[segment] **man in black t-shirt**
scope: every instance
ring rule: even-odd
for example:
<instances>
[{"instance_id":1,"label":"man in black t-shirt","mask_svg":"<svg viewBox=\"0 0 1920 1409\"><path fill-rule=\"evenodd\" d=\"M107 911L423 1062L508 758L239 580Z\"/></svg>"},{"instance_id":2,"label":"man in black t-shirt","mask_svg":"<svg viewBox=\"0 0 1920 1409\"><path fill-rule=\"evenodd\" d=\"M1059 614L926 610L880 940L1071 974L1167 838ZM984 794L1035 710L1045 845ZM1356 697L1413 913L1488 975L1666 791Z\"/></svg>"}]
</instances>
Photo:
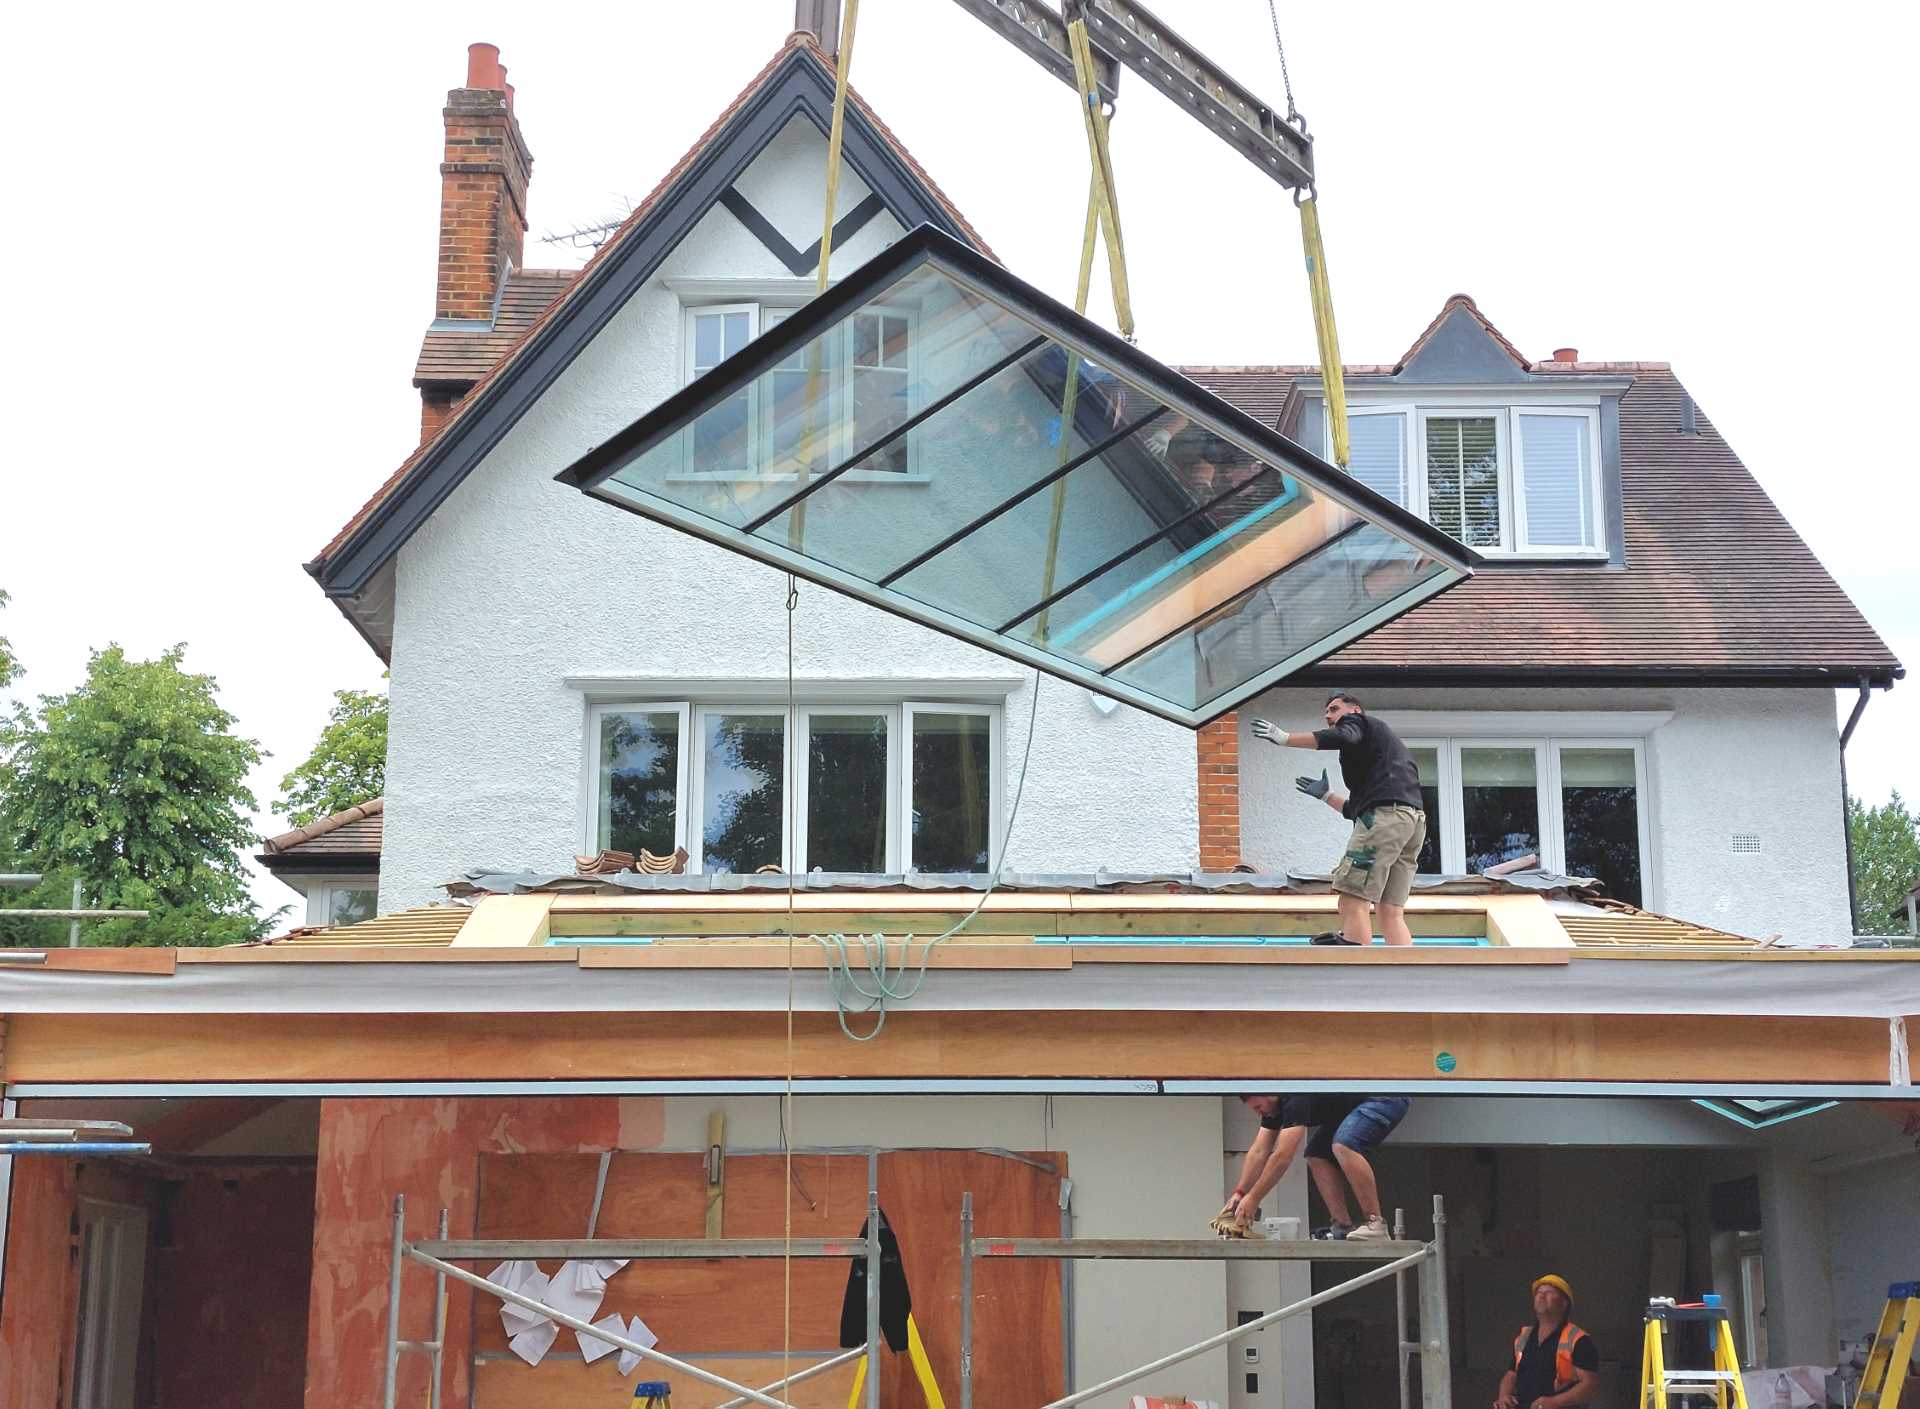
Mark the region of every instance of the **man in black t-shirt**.
<instances>
[{"instance_id":1,"label":"man in black t-shirt","mask_svg":"<svg viewBox=\"0 0 1920 1409\"><path fill-rule=\"evenodd\" d=\"M1597 1393L1599 1356L1594 1340L1570 1320L1573 1301L1570 1285L1558 1275L1546 1274L1532 1283L1535 1324L1521 1327L1513 1345L1514 1367L1503 1375L1493 1409L1572 1409L1593 1403Z\"/></svg>"},{"instance_id":2,"label":"man in black t-shirt","mask_svg":"<svg viewBox=\"0 0 1920 1409\"><path fill-rule=\"evenodd\" d=\"M1263 1199L1283 1178L1303 1144L1314 1182L1327 1206L1331 1223L1313 1236L1379 1240L1389 1236L1368 1157L1403 1119L1410 1104L1405 1098L1332 1094L1315 1096L1262 1094L1240 1097L1260 1118L1261 1127L1250 1145L1237 1183L1215 1223L1243 1231L1252 1221ZM1349 1191L1359 1205L1361 1225L1350 1225Z\"/></svg>"},{"instance_id":3,"label":"man in black t-shirt","mask_svg":"<svg viewBox=\"0 0 1920 1409\"><path fill-rule=\"evenodd\" d=\"M1333 792L1325 769L1317 779L1305 774L1295 778L1297 790L1323 802L1354 823L1345 854L1332 873L1332 885L1338 897L1343 939L1350 944L1371 945L1377 912L1380 932L1389 945L1413 944L1404 914L1418 859L1427 836L1427 822L1417 766L1405 745L1387 725L1368 714L1355 696L1342 690L1329 696L1324 714L1328 728L1309 732L1286 732L1267 719L1255 719L1250 727L1254 736L1284 747L1337 750L1348 793Z\"/></svg>"}]
</instances>

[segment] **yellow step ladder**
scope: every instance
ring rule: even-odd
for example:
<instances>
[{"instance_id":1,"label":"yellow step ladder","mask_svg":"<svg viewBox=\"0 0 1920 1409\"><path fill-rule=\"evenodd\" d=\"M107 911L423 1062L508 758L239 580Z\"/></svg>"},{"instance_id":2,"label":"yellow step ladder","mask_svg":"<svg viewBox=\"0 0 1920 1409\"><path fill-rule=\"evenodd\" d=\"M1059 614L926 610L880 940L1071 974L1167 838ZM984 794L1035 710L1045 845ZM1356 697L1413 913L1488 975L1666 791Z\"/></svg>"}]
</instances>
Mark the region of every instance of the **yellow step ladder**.
<instances>
[{"instance_id":1,"label":"yellow step ladder","mask_svg":"<svg viewBox=\"0 0 1920 1409\"><path fill-rule=\"evenodd\" d=\"M1872 1342L1856 1403L1857 1409L1897 1409L1920 1329L1920 1280L1890 1285L1886 1305Z\"/></svg>"},{"instance_id":2,"label":"yellow step ladder","mask_svg":"<svg viewBox=\"0 0 1920 1409\"><path fill-rule=\"evenodd\" d=\"M1711 1304L1677 1304L1673 1298L1656 1298L1649 1302L1645 1316L1646 1323L1639 1409L1671 1409L1677 1397L1682 1405L1710 1399L1717 1409L1748 1409L1727 1309L1716 1302ZM1670 1323L1709 1322L1714 1362L1710 1369L1671 1369L1667 1364L1665 1330Z\"/></svg>"}]
</instances>

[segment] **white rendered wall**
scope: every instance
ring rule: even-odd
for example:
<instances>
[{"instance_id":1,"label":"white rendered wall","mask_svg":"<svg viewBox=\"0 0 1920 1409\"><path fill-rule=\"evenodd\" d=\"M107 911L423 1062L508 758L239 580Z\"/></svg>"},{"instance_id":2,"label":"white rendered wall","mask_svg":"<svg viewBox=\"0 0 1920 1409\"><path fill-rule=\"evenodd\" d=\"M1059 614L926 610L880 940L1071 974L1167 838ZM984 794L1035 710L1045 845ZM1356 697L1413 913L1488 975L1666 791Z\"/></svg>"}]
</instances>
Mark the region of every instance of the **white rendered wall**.
<instances>
[{"instance_id":1,"label":"white rendered wall","mask_svg":"<svg viewBox=\"0 0 1920 1409\"><path fill-rule=\"evenodd\" d=\"M1222 1130L1218 1102L1118 1096L1055 1096L1049 1104L1042 1096L802 1097L796 1098L792 1136L795 1146L876 1145L885 1148L992 1148L1063 1151L1073 1188L1074 1234L1086 1237L1194 1237L1219 1207ZM1219 1331L1225 1324L1226 1289L1224 1263L1077 1263L1074 1274L1074 1347L1076 1383L1087 1386ZM729 1147L776 1149L780 1138L776 1099L766 1097L704 1098L669 1098L661 1149L703 1149L709 1111L726 1111ZM1091 1402L1098 1409L1122 1409L1131 1393L1183 1392L1193 1397L1226 1401L1225 1354L1212 1353Z\"/></svg>"},{"instance_id":2,"label":"white rendered wall","mask_svg":"<svg viewBox=\"0 0 1920 1409\"><path fill-rule=\"evenodd\" d=\"M1672 719L1649 736L1646 752L1654 881L1646 908L1746 935L1782 934L1788 943L1847 943L1850 936L1837 735L1829 691L1814 689L1638 690L1450 689L1429 691L1383 690L1360 692L1373 710L1386 716L1401 710L1574 711L1672 711ZM1348 824L1292 788L1295 775L1328 767L1337 787L1340 779L1336 757L1274 747L1251 737L1251 720L1265 715L1293 731L1321 727L1324 691L1279 688L1259 697L1241 709L1243 855L1262 870L1325 872L1335 864ZM1760 853L1733 854L1729 840L1734 832L1759 834Z\"/></svg>"},{"instance_id":3,"label":"white rendered wall","mask_svg":"<svg viewBox=\"0 0 1920 1409\"><path fill-rule=\"evenodd\" d=\"M1890 1154L1839 1171L1819 1181L1824 1188L1835 1334L1839 1339L1856 1340L1872 1336L1891 1284L1920 1278L1920 1157L1906 1141Z\"/></svg>"},{"instance_id":4,"label":"white rendered wall","mask_svg":"<svg viewBox=\"0 0 1920 1409\"><path fill-rule=\"evenodd\" d=\"M664 279L791 277L729 213L711 209L659 271L404 547L398 559L381 910L436 901L446 880L477 866L567 871L586 840L581 791L587 701L563 682L577 676L687 676L785 682L784 575L555 485L552 476L679 386L683 309ZM1083 690L1051 680L1042 686L1031 774L1008 856L1015 869L1191 869L1197 862L1197 771L1192 733L1124 706L1103 717ZM823 589L803 585L794 629L801 694L808 679L1005 677L1005 796L1011 801L1034 698L1031 671ZM798 122L742 177L741 188L801 248L813 242L799 215L818 209L823 143ZM843 277L899 236L899 225L882 214L835 252L834 274ZM922 512L927 486L876 485L873 492L900 496L902 513ZM867 194L851 173L840 190L844 210Z\"/></svg>"}]
</instances>

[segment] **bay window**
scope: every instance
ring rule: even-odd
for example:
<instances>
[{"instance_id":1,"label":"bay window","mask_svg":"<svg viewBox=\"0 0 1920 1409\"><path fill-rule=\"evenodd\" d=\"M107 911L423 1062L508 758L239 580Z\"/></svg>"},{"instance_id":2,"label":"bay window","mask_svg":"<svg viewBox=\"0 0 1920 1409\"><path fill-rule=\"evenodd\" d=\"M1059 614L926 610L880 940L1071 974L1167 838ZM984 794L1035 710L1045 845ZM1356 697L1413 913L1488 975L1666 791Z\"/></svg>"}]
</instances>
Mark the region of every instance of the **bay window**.
<instances>
[{"instance_id":1,"label":"bay window","mask_svg":"<svg viewBox=\"0 0 1920 1409\"><path fill-rule=\"evenodd\" d=\"M1642 742L1639 738L1409 737L1406 741L1418 768L1428 823L1428 839L1417 866L1423 874L1472 874L1531 855L1546 870L1601 880L1608 896L1640 906L1650 902L1649 827Z\"/></svg>"},{"instance_id":2,"label":"bay window","mask_svg":"<svg viewBox=\"0 0 1920 1409\"><path fill-rule=\"evenodd\" d=\"M593 706L590 712L587 851L605 848L665 855L684 845L692 871L750 873L766 870L846 873L983 872L992 868L1000 803L1000 712L997 706L912 702L877 704L802 701L791 714L782 702L680 702Z\"/></svg>"},{"instance_id":3,"label":"bay window","mask_svg":"<svg viewBox=\"0 0 1920 1409\"><path fill-rule=\"evenodd\" d=\"M1349 406L1350 475L1469 546L1486 554L1545 557L1601 557L1608 551L1601 502L1599 408L1579 405L1525 404L1498 407L1359 403Z\"/></svg>"}]
</instances>

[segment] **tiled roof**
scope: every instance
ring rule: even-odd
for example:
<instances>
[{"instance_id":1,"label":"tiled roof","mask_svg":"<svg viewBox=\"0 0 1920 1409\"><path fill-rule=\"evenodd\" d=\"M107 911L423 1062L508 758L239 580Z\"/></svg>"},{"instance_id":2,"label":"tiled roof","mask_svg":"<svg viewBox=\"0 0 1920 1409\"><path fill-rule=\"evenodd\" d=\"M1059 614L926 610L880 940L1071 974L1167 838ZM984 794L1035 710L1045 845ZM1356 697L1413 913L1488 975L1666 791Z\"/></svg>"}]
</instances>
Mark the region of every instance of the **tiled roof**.
<instances>
[{"instance_id":1,"label":"tiled roof","mask_svg":"<svg viewBox=\"0 0 1920 1409\"><path fill-rule=\"evenodd\" d=\"M1624 372L1633 382L1621 402L1621 472L1624 507L1625 571L1599 566L1508 566L1495 564L1327 658L1316 670L1359 679L1362 672L1415 668L1447 676L1551 669L1562 674L1722 675L1728 678L1801 679L1830 674L1847 684L1862 673L1885 680L1900 672L1900 663L1701 412L1696 436L1678 431L1685 389L1665 363L1540 363L1541 372ZM1272 425L1294 379L1320 375L1313 367L1186 367L1186 376ZM1351 374L1392 369L1350 368Z\"/></svg>"},{"instance_id":2,"label":"tiled roof","mask_svg":"<svg viewBox=\"0 0 1920 1409\"><path fill-rule=\"evenodd\" d=\"M1467 294L1457 293L1450 296L1431 322L1414 341L1390 371L1397 373L1408 365L1434 335L1455 307L1463 308L1490 338L1523 370L1529 370L1532 366L1524 356L1480 311L1474 300Z\"/></svg>"},{"instance_id":3,"label":"tiled roof","mask_svg":"<svg viewBox=\"0 0 1920 1409\"><path fill-rule=\"evenodd\" d=\"M432 328L426 333L413 378L416 387L439 382L469 385L483 377L536 322L570 284L579 271L538 269L512 271L501 294L498 312L490 328Z\"/></svg>"},{"instance_id":4,"label":"tiled roof","mask_svg":"<svg viewBox=\"0 0 1920 1409\"><path fill-rule=\"evenodd\" d=\"M263 840L262 862L271 867L276 859L294 855L304 858L319 856L379 856L383 840L384 800L375 798L294 830Z\"/></svg>"},{"instance_id":5,"label":"tiled roof","mask_svg":"<svg viewBox=\"0 0 1920 1409\"><path fill-rule=\"evenodd\" d=\"M506 373L520 347L588 281L589 274L615 251L777 69L790 52L801 51L831 72L834 66L808 33L796 31L664 176L570 282L561 286L545 309L518 336L505 340L506 346L436 433L418 446L322 550L314 562L321 564L341 547L371 512L399 489L432 446L441 441L474 403L472 391ZM849 85L846 100L870 124L976 247L991 257L992 251L962 214L860 95Z\"/></svg>"}]
</instances>

